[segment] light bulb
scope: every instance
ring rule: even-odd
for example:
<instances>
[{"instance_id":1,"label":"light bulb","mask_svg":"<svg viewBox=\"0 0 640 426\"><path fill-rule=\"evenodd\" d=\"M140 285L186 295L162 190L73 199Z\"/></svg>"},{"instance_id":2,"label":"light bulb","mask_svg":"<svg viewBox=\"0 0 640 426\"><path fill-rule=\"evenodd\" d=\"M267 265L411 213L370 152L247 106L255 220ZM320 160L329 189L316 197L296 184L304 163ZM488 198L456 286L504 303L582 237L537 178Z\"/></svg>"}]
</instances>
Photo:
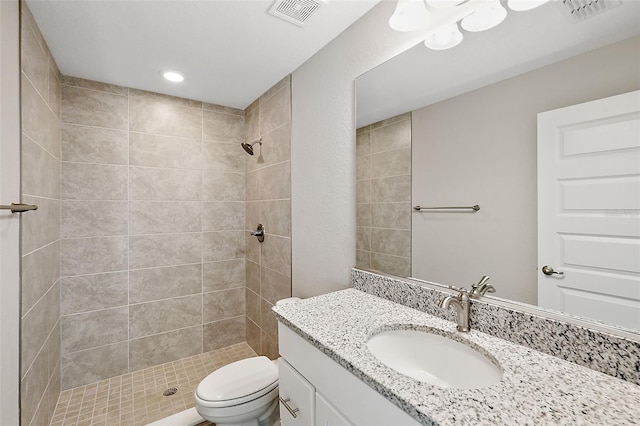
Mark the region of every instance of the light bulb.
<instances>
[{"instance_id":1,"label":"light bulb","mask_svg":"<svg viewBox=\"0 0 640 426\"><path fill-rule=\"evenodd\" d=\"M175 71L164 71L162 75L167 80L173 82L181 82L184 80L184 76L180 73Z\"/></svg>"},{"instance_id":2,"label":"light bulb","mask_svg":"<svg viewBox=\"0 0 640 426\"><path fill-rule=\"evenodd\" d=\"M511 10L518 11L525 11L530 10L536 8L549 1L550 0L508 0L508 6Z\"/></svg>"},{"instance_id":3,"label":"light bulb","mask_svg":"<svg viewBox=\"0 0 640 426\"><path fill-rule=\"evenodd\" d=\"M428 6L434 8L444 8L453 7L458 5L464 1L465 0L425 0Z\"/></svg>"},{"instance_id":4,"label":"light bulb","mask_svg":"<svg viewBox=\"0 0 640 426\"><path fill-rule=\"evenodd\" d=\"M445 50L457 46L463 40L463 36L458 27L457 22L440 29L428 37L424 41L425 46L433 50Z\"/></svg>"},{"instance_id":5,"label":"light bulb","mask_svg":"<svg viewBox=\"0 0 640 426\"><path fill-rule=\"evenodd\" d=\"M502 22L506 18L507 12L505 8L501 5L500 0L495 0L495 1L469 15L461 21L461 27L467 31L474 32L487 30L496 26Z\"/></svg>"},{"instance_id":6,"label":"light bulb","mask_svg":"<svg viewBox=\"0 0 640 426\"><path fill-rule=\"evenodd\" d=\"M412 31L417 30L425 26L428 18L428 13L423 0L398 0L395 11L389 20L389 24L391 28L397 31Z\"/></svg>"}]
</instances>

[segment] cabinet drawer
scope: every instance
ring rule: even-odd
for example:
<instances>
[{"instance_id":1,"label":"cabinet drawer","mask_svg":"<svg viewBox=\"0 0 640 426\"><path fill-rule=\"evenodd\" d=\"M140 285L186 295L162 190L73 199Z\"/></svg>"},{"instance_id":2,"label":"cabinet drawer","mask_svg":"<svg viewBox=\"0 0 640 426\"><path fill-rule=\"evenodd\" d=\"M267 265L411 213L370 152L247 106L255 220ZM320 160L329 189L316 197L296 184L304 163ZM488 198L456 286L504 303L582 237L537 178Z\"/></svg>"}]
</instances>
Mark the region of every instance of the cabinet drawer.
<instances>
[{"instance_id":1,"label":"cabinet drawer","mask_svg":"<svg viewBox=\"0 0 640 426\"><path fill-rule=\"evenodd\" d=\"M314 426L315 416L315 388L287 362L282 358L278 359L279 379L280 413L281 422L283 426Z\"/></svg>"}]
</instances>

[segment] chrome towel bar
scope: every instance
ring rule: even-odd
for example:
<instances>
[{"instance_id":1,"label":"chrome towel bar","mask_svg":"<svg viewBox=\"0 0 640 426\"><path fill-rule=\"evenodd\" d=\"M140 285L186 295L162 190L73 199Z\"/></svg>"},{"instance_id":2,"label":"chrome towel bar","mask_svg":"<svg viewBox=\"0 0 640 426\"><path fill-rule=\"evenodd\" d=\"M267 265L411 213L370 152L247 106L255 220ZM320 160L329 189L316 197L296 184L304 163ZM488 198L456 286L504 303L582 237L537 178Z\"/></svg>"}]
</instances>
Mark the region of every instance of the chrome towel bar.
<instances>
[{"instance_id":1,"label":"chrome towel bar","mask_svg":"<svg viewBox=\"0 0 640 426\"><path fill-rule=\"evenodd\" d=\"M474 212L480 210L480 206L478 205L469 206L445 207L424 207L417 205L412 208L417 211L430 210L473 210Z\"/></svg>"}]
</instances>

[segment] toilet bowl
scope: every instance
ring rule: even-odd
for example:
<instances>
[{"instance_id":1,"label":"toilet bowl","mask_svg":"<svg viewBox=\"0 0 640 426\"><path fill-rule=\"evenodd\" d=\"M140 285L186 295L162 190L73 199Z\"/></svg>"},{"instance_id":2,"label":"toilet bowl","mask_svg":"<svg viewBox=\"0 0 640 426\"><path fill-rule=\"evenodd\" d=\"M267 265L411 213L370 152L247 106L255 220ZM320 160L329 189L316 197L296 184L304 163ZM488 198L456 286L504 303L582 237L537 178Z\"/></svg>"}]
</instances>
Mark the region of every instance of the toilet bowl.
<instances>
[{"instance_id":1,"label":"toilet bowl","mask_svg":"<svg viewBox=\"0 0 640 426\"><path fill-rule=\"evenodd\" d=\"M225 366L213 372L200 382L195 391L195 407L199 415L219 426L272 426L278 418L278 370L276 364L264 356L241 360Z\"/></svg>"}]
</instances>

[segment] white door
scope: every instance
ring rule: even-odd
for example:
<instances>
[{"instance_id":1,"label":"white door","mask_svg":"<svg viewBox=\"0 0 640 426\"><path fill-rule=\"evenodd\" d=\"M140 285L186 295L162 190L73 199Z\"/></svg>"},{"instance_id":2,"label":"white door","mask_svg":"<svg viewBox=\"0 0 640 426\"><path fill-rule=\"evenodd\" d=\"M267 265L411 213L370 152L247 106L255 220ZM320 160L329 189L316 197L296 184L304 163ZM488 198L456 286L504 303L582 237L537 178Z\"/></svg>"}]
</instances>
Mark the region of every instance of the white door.
<instances>
[{"instance_id":1,"label":"white door","mask_svg":"<svg viewBox=\"0 0 640 426\"><path fill-rule=\"evenodd\" d=\"M538 301L540 306L640 330L640 90L629 93L539 114L538 119Z\"/></svg>"},{"instance_id":2,"label":"white door","mask_svg":"<svg viewBox=\"0 0 640 426\"><path fill-rule=\"evenodd\" d=\"M0 396L0 424L15 425L19 423L18 407L19 389L19 270L20 266L19 235L20 215L6 210L0 210ZM0 1L0 204L9 204L20 200L20 132L19 109L19 25L18 1Z\"/></svg>"}]
</instances>

